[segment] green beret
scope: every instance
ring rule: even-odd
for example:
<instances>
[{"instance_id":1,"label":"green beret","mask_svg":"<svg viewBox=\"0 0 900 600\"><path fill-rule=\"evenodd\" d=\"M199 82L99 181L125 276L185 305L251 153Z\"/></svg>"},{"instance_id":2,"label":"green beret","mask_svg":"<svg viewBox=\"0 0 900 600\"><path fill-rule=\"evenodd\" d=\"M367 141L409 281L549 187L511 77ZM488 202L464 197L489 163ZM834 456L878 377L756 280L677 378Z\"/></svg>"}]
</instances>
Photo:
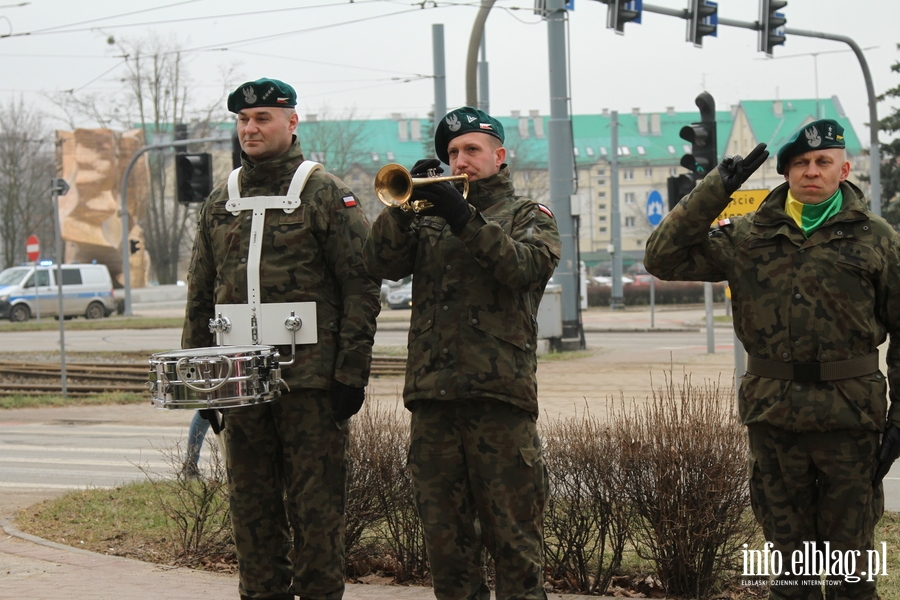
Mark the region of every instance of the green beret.
<instances>
[{"instance_id":1,"label":"green beret","mask_svg":"<svg viewBox=\"0 0 900 600\"><path fill-rule=\"evenodd\" d=\"M830 119L822 119L813 122L796 131L778 151L776 169L777 173L783 174L788 161L792 158L813 150L818 150L830 148L845 148L844 131L843 127L834 120Z\"/></svg>"},{"instance_id":2,"label":"green beret","mask_svg":"<svg viewBox=\"0 0 900 600\"><path fill-rule=\"evenodd\" d=\"M438 125L435 135L435 150L437 155L445 164L449 164L448 146L451 140L461 135L473 132L481 132L497 138L502 144L504 140L504 129L500 122L483 111L475 108L466 106L452 111L443 117Z\"/></svg>"},{"instance_id":3,"label":"green beret","mask_svg":"<svg viewBox=\"0 0 900 600\"><path fill-rule=\"evenodd\" d=\"M245 83L240 86L228 96L227 107L229 111L236 114L241 110L246 108L269 107L295 107L297 103L297 96L295 91L290 85L278 80L265 78Z\"/></svg>"}]
</instances>

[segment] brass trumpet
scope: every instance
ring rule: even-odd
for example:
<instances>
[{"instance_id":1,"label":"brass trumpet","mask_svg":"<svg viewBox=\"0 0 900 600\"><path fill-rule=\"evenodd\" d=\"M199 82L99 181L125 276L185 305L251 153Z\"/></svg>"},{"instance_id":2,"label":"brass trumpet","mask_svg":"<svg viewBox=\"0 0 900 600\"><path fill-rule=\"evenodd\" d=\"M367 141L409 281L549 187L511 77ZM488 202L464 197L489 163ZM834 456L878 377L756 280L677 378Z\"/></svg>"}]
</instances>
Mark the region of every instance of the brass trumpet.
<instances>
[{"instance_id":1,"label":"brass trumpet","mask_svg":"<svg viewBox=\"0 0 900 600\"><path fill-rule=\"evenodd\" d=\"M394 163L383 166L377 173L374 182L375 191L381 202L387 206L397 206L406 211L420 212L432 207L432 203L425 200L411 200L413 192L415 187L445 181L461 181L463 186L462 192L463 198L467 197L469 185L467 174L455 176L438 176L434 169L429 170L429 176L424 178L413 178L407 169L401 165Z\"/></svg>"}]
</instances>

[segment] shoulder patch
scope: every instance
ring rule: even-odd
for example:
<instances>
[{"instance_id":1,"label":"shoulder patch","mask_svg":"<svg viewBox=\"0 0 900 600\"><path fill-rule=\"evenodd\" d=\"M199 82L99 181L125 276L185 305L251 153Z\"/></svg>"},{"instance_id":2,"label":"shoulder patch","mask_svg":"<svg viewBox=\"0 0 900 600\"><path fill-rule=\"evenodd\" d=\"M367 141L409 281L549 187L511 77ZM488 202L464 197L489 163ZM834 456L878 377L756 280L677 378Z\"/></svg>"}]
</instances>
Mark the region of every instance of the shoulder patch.
<instances>
[{"instance_id":1,"label":"shoulder patch","mask_svg":"<svg viewBox=\"0 0 900 600\"><path fill-rule=\"evenodd\" d=\"M726 218L726 219L719 220L717 224L720 228L721 227L727 226L732 224L732 222L730 218Z\"/></svg>"},{"instance_id":2,"label":"shoulder patch","mask_svg":"<svg viewBox=\"0 0 900 600\"><path fill-rule=\"evenodd\" d=\"M538 203L538 206L539 210L547 215L552 218L554 217L554 216L552 212L548 207L543 204Z\"/></svg>"},{"instance_id":3,"label":"shoulder patch","mask_svg":"<svg viewBox=\"0 0 900 600\"><path fill-rule=\"evenodd\" d=\"M346 208L357 206L357 202L354 196L350 195L343 197L343 202Z\"/></svg>"}]
</instances>

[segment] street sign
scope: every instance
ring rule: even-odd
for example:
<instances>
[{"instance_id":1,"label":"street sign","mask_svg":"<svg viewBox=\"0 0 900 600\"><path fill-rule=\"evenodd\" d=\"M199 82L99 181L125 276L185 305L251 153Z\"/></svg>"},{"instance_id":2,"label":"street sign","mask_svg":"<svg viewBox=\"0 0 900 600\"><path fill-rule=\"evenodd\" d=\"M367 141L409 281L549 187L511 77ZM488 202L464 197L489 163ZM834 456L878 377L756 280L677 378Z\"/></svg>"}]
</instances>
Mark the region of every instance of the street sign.
<instances>
[{"instance_id":1,"label":"street sign","mask_svg":"<svg viewBox=\"0 0 900 600\"><path fill-rule=\"evenodd\" d=\"M731 197L731 201L715 220L713 224L723 219L754 212L770 192L766 189L753 189L751 190L739 190L733 193Z\"/></svg>"},{"instance_id":2,"label":"street sign","mask_svg":"<svg viewBox=\"0 0 900 600\"><path fill-rule=\"evenodd\" d=\"M665 205L660 192L654 190L649 193L647 200L646 211L647 218L650 225L656 227L661 221L665 211Z\"/></svg>"},{"instance_id":3,"label":"street sign","mask_svg":"<svg viewBox=\"0 0 900 600\"><path fill-rule=\"evenodd\" d=\"M27 239L26 243L26 247L27 259L31 262L35 262L39 259L40 255L40 245L38 237L35 235L30 235Z\"/></svg>"}]
</instances>

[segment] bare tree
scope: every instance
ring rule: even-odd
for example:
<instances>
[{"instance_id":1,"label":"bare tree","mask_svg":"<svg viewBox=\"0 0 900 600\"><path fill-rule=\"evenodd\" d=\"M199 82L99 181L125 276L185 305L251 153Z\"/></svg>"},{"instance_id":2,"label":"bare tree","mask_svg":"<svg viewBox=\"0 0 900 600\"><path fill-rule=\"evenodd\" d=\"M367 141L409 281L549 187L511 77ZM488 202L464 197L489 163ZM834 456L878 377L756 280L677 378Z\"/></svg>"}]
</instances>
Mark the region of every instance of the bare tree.
<instances>
[{"instance_id":1,"label":"bare tree","mask_svg":"<svg viewBox=\"0 0 900 600\"><path fill-rule=\"evenodd\" d=\"M57 103L70 115L69 122L74 122L74 115L82 115L106 127L132 128L136 122L143 127L147 144L164 142L174 138L176 124L188 124L193 137L207 137L216 121L223 121L224 91L230 87L230 73L223 74L223 90L219 98L204 107L192 106L188 92L189 77L185 58L178 40L153 37L144 40L115 42L124 59L125 76L120 77L127 94L77 96L73 93L57 98ZM180 260L189 244L186 240L191 232L193 210L178 203L175 197L173 152L150 153L150 184L147 212L136 219L143 231L145 246L159 284L171 284L177 281ZM230 143L226 135L222 142Z\"/></svg>"},{"instance_id":2,"label":"bare tree","mask_svg":"<svg viewBox=\"0 0 900 600\"><path fill-rule=\"evenodd\" d=\"M340 178L345 178L354 165L363 163L369 158L369 144L366 135L367 129L364 121L356 119L355 110L350 110L346 115L339 117L332 116L327 108L323 108L315 119L302 122L298 127L298 135L306 158L322 163L328 171Z\"/></svg>"},{"instance_id":3,"label":"bare tree","mask_svg":"<svg viewBox=\"0 0 900 600\"><path fill-rule=\"evenodd\" d=\"M28 108L23 99L5 104L0 103L0 246L4 268L25 260L25 241L30 234L36 234L49 244L54 238L54 223L50 187L50 179L55 176L53 143L43 115Z\"/></svg>"}]
</instances>

